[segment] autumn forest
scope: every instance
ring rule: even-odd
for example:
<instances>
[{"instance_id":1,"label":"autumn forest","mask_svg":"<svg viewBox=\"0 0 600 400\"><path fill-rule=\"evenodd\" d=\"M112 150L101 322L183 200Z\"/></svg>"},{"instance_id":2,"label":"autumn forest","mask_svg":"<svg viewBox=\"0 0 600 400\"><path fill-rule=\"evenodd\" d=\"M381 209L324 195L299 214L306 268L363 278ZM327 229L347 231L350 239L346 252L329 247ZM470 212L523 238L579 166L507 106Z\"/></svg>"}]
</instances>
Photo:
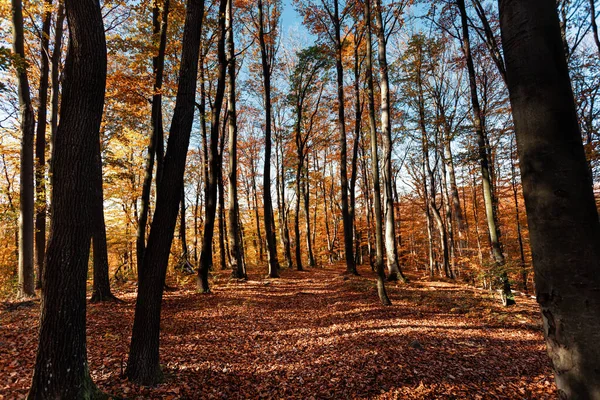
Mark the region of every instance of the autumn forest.
<instances>
[{"instance_id":1,"label":"autumn forest","mask_svg":"<svg viewBox=\"0 0 600 400\"><path fill-rule=\"evenodd\" d=\"M551 399L600 399L600 226L596 188L600 183L600 43L596 0L0 0L0 399L208 398Z\"/></svg>"}]
</instances>

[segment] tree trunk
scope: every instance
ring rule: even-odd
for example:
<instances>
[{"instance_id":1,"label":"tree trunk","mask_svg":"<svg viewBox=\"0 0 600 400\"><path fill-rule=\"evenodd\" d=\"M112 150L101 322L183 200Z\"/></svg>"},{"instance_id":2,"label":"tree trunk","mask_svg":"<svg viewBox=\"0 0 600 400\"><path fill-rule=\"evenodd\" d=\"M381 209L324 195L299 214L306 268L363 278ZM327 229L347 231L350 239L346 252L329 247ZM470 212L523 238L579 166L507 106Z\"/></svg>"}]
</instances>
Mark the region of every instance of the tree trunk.
<instances>
[{"instance_id":1,"label":"tree trunk","mask_svg":"<svg viewBox=\"0 0 600 400\"><path fill-rule=\"evenodd\" d=\"M21 130L20 169L20 198L19 229L19 244L18 248L19 254L18 278L19 292L19 297L30 297L35 296L34 265L34 154L35 118L31 100L24 46L24 35L22 5L21 0L12 0L13 46L13 51L19 63L17 69L20 129Z\"/></svg>"},{"instance_id":2,"label":"tree trunk","mask_svg":"<svg viewBox=\"0 0 600 400\"><path fill-rule=\"evenodd\" d=\"M493 202L493 193L489 159L486 144L486 138L479 101L477 90L476 76L471 52L469 35L468 20L464 0L456 0L460 12L463 38L463 50L466 60L468 73L474 124L478 141L478 148L480 167L482 178L483 194L492 253L493 258L497 266L503 267L505 261L501 246L496 214ZM504 305L511 305L515 303L506 271L502 268L500 275L502 287L502 297Z\"/></svg>"},{"instance_id":3,"label":"tree trunk","mask_svg":"<svg viewBox=\"0 0 600 400\"><path fill-rule=\"evenodd\" d=\"M50 186L49 184L50 197L52 197L53 181L53 177L52 164L53 166L52 156L57 129L58 125L59 113L60 85L60 75L59 70L61 59L63 35L63 28L65 16L64 3L59 1L58 8L54 39L54 45L51 62L51 128L50 143L51 147L50 151L49 168L49 176Z\"/></svg>"},{"instance_id":4,"label":"tree trunk","mask_svg":"<svg viewBox=\"0 0 600 400\"><path fill-rule=\"evenodd\" d=\"M515 204L515 218L517 233L517 238L519 246L520 265L521 271L523 291L528 294L528 282L525 257L520 218L520 211L518 193L518 189L516 181L516 173L514 147L514 141L511 141L511 159L510 163L511 167L511 183L513 194L513 200Z\"/></svg>"},{"instance_id":5,"label":"tree trunk","mask_svg":"<svg viewBox=\"0 0 600 400\"><path fill-rule=\"evenodd\" d=\"M93 228L92 238L93 248L93 290L91 302L115 301L116 297L111 293L109 275L108 251L107 246L106 230L104 214L103 186L102 177L102 161L101 156L100 143L98 142L95 149L94 159L93 190L93 200L91 206L92 210Z\"/></svg>"},{"instance_id":6,"label":"tree trunk","mask_svg":"<svg viewBox=\"0 0 600 400\"><path fill-rule=\"evenodd\" d=\"M373 194L374 200L375 220L376 253L375 268L377 275L377 286L379 299L383 305L391 305L391 302L386 292L384 283L385 279L384 261L383 226L383 219L381 203L381 195L378 154L377 136L375 115L374 94L374 86L372 72L372 58L371 18L370 1L366 1L364 6L366 26L366 71L367 89L371 153L371 166L374 191Z\"/></svg>"},{"instance_id":7,"label":"tree trunk","mask_svg":"<svg viewBox=\"0 0 600 400\"><path fill-rule=\"evenodd\" d=\"M263 178L263 201L265 232L267 244L268 260L269 265L268 270L269 277L274 278L279 277L279 264L277 254L276 234L273 228L274 224L272 210L271 187L270 171L271 169L271 135L272 119L271 114L272 110L271 101L271 73L273 53L275 50L273 45L267 45L265 38L264 26L263 5L262 0L258 0L258 17L259 41L261 53L264 93L265 115L265 152Z\"/></svg>"},{"instance_id":8,"label":"tree trunk","mask_svg":"<svg viewBox=\"0 0 600 400\"><path fill-rule=\"evenodd\" d=\"M87 362L86 337L86 279L88 267L90 243L94 229L93 207L94 197L94 169L104 102L106 75L106 47L100 7L98 2L93 0L64 0L70 29L69 49L64 71L64 81L60 120L53 150L53 177L54 189L52 193L50 232L44 272L38 349L32 383L28 398L32 399L81 398L94 398L100 394L91 379Z\"/></svg>"},{"instance_id":9,"label":"tree trunk","mask_svg":"<svg viewBox=\"0 0 600 400\"><path fill-rule=\"evenodd\" d=\"M232 272L232 277L240 279L246 278L242 260L242 251L241 236L239 230L239 214L237 172L237 133L236 88L236 60L234 42L233 19L233 0L228 0L226 17L228 61L228 105L227 109L228 113L228 144L229 160L228 183L228 202L229 206L228 211L229 224L230 254L230 268Z\"/></svg>"},{"instance_id":10,"label":"tree trunk","mask_svg":"<svg viewBox=\"0 0 600 400\"><path fill-rule=\"evenodd\" d=\"M385 234L388 275L388 280L394 281L399 279L404 282L407 281L399 268L397 243L395 231L395 213L393 196L392 151L390 97L389 89L388 68L386 52L386 40L382 15L382 7L381 0L376 0L375 20L376 22L376 34L378 41L378 57L380 73L381 117L381 121L383 145L384 150L383 157L383 178L385 210Z\"/></svg>"},{"instance_id":11,"label":"tree trunk","mask_svg":"<svg viewBox=\"0 0 600 400\"><path fill-rule=\"evenodd\" d=\"M168 146L164 165L163 176L158 183L156 205L142 267L139 273L138 294L126 375L135 383L146 385L153 385L163 380L159 362L159 342L161 303L169 257L180 203L186 159L194 113L194 97L196 89L201 31L204 13L204 0L188 0L184 29L181 61L176 102L171 125Z\"/></svg>"},{"instance_id":12,"label":"tree trunk","mask_svg":"<svg viewBox=\"0 0 600 400\"><path fill-rule=\"evenodd\" d=\"M35 285L36 289L41 289L42 285L42 273L45 254L46 238L46 155L46 134L49 78L49 39L52 16L51 5L52 7L52 0L46 0L44 4L45 10L43 19L41 35L40 66L39 100L38 113L38 122L35 141L35 155L36 161L35 172L36 194L35 219L35 250L36 280Z\"/></svg>"},{"instance_id":13,"label":"tree trunk","mask_svg":"<svg viewBox=\"0 0 600 400\"><path fill-rule=\"evenodd\" d=\"M213 258L213 240L217 201L218 172L219 164L219 136L221 112L224 96L227 62L225 48L225 38L226 34L225 19L227 0L219 0L218 37L217 47L218 69L216 90L212 113L210 140L210 149L208 156L209 171L207 185L207 196L205 202L205 220L203 236L203 241L200 260L199 277L200 290L204 293L209 293L208 273L212 266Z\"/></svg>"},{"instance_id":14,"label":"tree trunk","mask_svg":"<svg viewBox=\"0 0 600 400\"><path fill-rule=\"evenodd\" d=\"M309 267L315 267L316 265L315 259L314 257L311 238L310 212L309 201L310 191L308 171L308 158L307 163L305 174L305 179L303 184L302 191L304 203L304 207L306 234L306 238L308 255L308 259Z\"/></svg>"},{"instance_id":15,"label":"tree trunk","mask_svg":"<svg viewBox=\"0 0 600 400\"><path fill-rule=\"evenodd\" d=\"M158 51L157 55L153 58L154 83L152 100L151 121L152 131L150 137L150 142L148 148L144 180L142 185L141 206L138 224L136 243L136 249L138 272L141 271L145 250L146 232L146 228L149 212L149 206L153 171L158 146L162 148L163 136L162 95L162 88L166 45L169 8L170 0L164 0L162 6L162 14L161 12L158 0L153 1L153 35L159 37ZM157 165L157 177L156 181L158 184L158 167Z\"/></svg>"},{"instance_id":16,"label":"tree trunk","mask_svg":"<svg viewBox=\"0 0 600 400\"><path fill-rule=\"evenodd\" d=\"M541 308L548 353L553 363L559 396L566 399L591 399L600 397L600 371L597 366L600 355L600 318L598 312L600 308L600 225L589 172L585 157L567 63L562 50L558 20L553 3L539 0L525 2L502 0L499 4L502 33L507 70L507 79L514 119L533 259L537 300Z\"/></svg>"},{"instance_id":17,"label":"tree trunk","mask_svg":"<svg viewBox=\"0 0 600 400\"><path fill-rule=\"evenodd\" d=\"M338 107L338 123L340 147L340 179L342 211L342 218L344 234L344 252L346 260L346 272L352 274L357 275L356 266L354 260L352 222L349 208L348 193L347 154L345 110L344 81L342 57L341 24L339 16L339 4L338 0L333 0L334 8L334 12L331 18L334 28L335 63L336 67Z\"/></svg>"},{"instance_id":18,"label":"tree trunk","mask_svg":"<svg viewBox=\"0 0 600 400\"><path fill-rule=\"evenodd\" d=\"M185 183L181 187L180 216L180 220L179 233L181 245L181 255L182 263L187 263L189 259L189 251L187 243L187 235L186 212L185 187Z\"/></svg>"},{"instance_id":19,"label":"tree trunk","mask_svg":"<svg viewBox=\"0 0 600 400\"><path fill-rule=\"evenodd\" d=\"M591 24L594 41L596 45L598 52L599 56L600 54L600 41L598 31L598 26L596 21L596 17L595 0L589 0Z\"/></svg>"}]
</instances>

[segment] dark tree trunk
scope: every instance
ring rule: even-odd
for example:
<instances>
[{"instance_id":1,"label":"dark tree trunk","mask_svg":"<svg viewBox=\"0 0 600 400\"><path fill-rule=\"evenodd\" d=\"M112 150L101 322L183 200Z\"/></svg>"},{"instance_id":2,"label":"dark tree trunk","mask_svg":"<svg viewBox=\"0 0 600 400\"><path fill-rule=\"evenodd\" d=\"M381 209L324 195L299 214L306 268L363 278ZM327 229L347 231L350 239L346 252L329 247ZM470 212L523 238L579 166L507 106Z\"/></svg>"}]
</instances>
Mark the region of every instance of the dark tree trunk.
<instances>
[{"instance_id":1,"label":"dark tree trunk","mask_svg":"<svg viewBox=\"0 0 600 400\"><path fill-rule=\"evenodd\" d=\"M51 60L51 131L50 140L51 150L49 164L49 176L50 186L49 184L50 197L52 197L53 180L52 165L52 154L54 146L54 142L58 126L59 110L60 88L60 75L59 70L62 52L63 30L65 15L64 5L63 2L59 2L58 7L56 24L54 38L54 47Z\"/></svg>"},{"instance_id":2,"label":"dark tree trunk","mask_svg":"<svg viewBox=\"0 0 600 400\"><path fill-rule=\"evenodd\" d=\"M366 41L366 72L368 105L370 134L371 152L371 166L374 191L373 193L374 201L376 249L375 269L377 273L377 284L379 299L383 305L392 305L387 295L384 284L385 279L384 260L383 223L383 219L381 203L381 193L379 171L377 136L375 116L374 89L372 70L373 57L372 52L371 18L370 1L365 1Z\"/></svg>"},{"instance_id":3,"label":"dark tree trunk","mask_svg":"<svg viewBox=\"0 0 600 400\"><path fill-rule=\"evenodd\" d=\"M91 302L115 301L116 297L111 293L109 275L108 251L107 244L104 211L102 172L102 161L101 156L100 143L97 142L94 156L93 187L92 215L93 221L93 231L92 235L93 251L93 290Z\"/></svg>"},{"instance_id":4,"label":"dark tree trunk","mask_svg":"<svg viewBox=\"0 0 600 400\"><path fill-rule=\"evenodd\" d=\"M344 234L344 246L346 262L346 272L355 275L357 274L356 266L354 260L352 223L349 206L348 195L347 153L346 129L345 122L344 78L342 58L341 23L339 16L339 4L338 0L333 0L334 10L331 16L334 32L335 59L337 83L338 113L338 121L340 152L340 176L342 215Z\"/></svg>"},{"instance_id":5,"label":"dark tree trunk","mask_svg":"<svg viewBox=\"0 0 600 400\"><path fill-rule=\"evenodd\" d=\"M145 249L146 231L146 227L149 214L149 209L152 178L155 160L159 151L162 154L163 143L164 139L163 127L162 104L162 87L166 45L169 8L169 4L170 0L164 0L162 6L162 14L158 1L154 1L153 10L153 35L159 37L158 51L157 55L153 58L154 83L152 100L151 121L152 131L150 137L150 142L148 148L144 180L142 187L141 204L136 241L136 248L138 272L141 271ZM156 182L159 183L159 173L158 172L159 166L162 174L162 155L160 155L159 163L157 163L157 177Z\"/></svg>"},{"instance_id":6,"label":"dark tree trunk","mask_svg":"<svg viewBox=\"0 0 600 400\"><path fill-rule=\"evenodd\" d=\"M17 70L20 128L21 132L20 167L20 212L19 217L18 276L19 296L24 297L35 296L34 263L34 154L35 118L31 100L24 46L24 35L22 5L21 0L12 0L13 46L13 51L19 62Z\"/></svg>"},{"instance_id":7,"label":"dark tree trunk","mask_svg":"<svg viewBox=\"0 0 600 400\"><path fill-rule=\"evenodd\" d=\"M228 210L229 226L228 224L230 244L229 248L230 256L230 268L232 272L232 277L240 279L246 278L242 260L242 248L240 230L238 195L237 160L237 137L238 133L237 122L236 97L236 60L234 42L233 19L233 0L228 0L226 21L227 25L227 29L228 73L227 77L228 81L228 135L229 168L228 175L228 202L229 206Z\"/></svg>"},{"instance_id":8,"label":"dark tree trunk","mask_svg":"<svg viewBox=\"0 0 600 400\"><path fill-rule=\"evenodd\" d=\"M51 204L52 217L43 280L39 342L31 389L27 398L34 399L68 399L95 398L100 394L91 379L87 362L86 337L86 282L90 245L94 227L93 219L94 184L94 169L103 109L106 77L106 46L100 6L96 0L65 0L70 33L69 50L65 66L61 116L53 150L54 187Z\"/></svg>"},{"instance_id":9,"label":"dark tree trunk","mask_svg":"<svg viewBox=\"0 0 600 400\"><path fill-rule=\"evenodd\" d=\"M189 251L187 243L187 235L186 212L185 189L185 182L182 186L181 193L180 220L179 233L181 244L181 255L182 263L189 263Z\"/></svg>"},{"instance_id":10,"label":"dark tree trunk","mask_svg":"<svg viewBox=\"0 0 600 400\"><path fill-rule=\"evenodd\" d=\"M470 45L468 21L464 0L456 0L457 5L461 16L463 49L467 66L471 99L471 103L473 111L473 120L477 137L480 168L482 177L483 194L492 253L493 258L496 264L501 267L504 265L505 261L500 240L497 218L494 206L492 180L489 158L486 143L486 136L483 123L483 115L480 106L477 90L476 75L473 62ZM502 269L500 276L502 288L502 297L504 305L511 305L515 303L508 278L507 273Z\"/></svg>"},{"instance_id":11,"label":"dark tree trunk","mask_svg":"<svg viewBox=\"0 0 600 400\"><path fill-rule=\"evenodd\" d=\"M194 114L194 97L196 89L201 31L204 13L204 0L188 0L184 29L181 61L176 102L172 120L167 151L165 158L163 176L158 183L156 205L142 267L139 273L138 293L128 363L126 373L129 379L138 384L153 385L163 380L159 362L159 341L161 305L166 273L180 202L187 153Z\"/></svg>"},{"instance_id":12,"label":"dark tree trunk","mask_svg":"<svg viewBox=\"0 0 600 400\"><path fill-rule=\"evenodd\" d=\"M208 154L209 173L206 185L207 189L207 196L205 200L205 220L199 272L198 270L200 289L203 293L209 293L208 273L212 266L213 258L213 240L217 201L218 172L219 164L219 137L221 110L224 97L226 74L226 68L225 37L226 33L225 24L225 19L227 0L219 0L218 37L217 46L218 68L216 93L212 111L211 129L210 136L210 150Z\"/></svg>"},{"instance_id":13,"label":"dark tree trunk","mask_svg":"<svg viewBox=\"0 0 600 400\"><path fill-rule=\"evenodd\" d=\"M36 194L35 223L35 239L36 289L41 289L42 285L42 274L45 255L46 237L46 179L45 175L46 169L46 135L48 96L49 74L49 39L52 16L51 8L52 4L52 0L46 0L41 33L40 68L38 119L35 142L35 156L36 160L35 171Z\"/></svg>"},{"instance_id":14,"label":"dark tree trunk","mask_svg":"<svg viewBox=\"0 0 600 400\"><path fill-rule=\"evenodd\" d=\"M548 352L554 366L556 382L561 399L597 399L600 392L600 370L597 363L600 358L600 273L600 225L589 171L585 157L567 63L562 49L558 19L553 2L537 0L526 1L500 0L499 6L508 84L515 125L522 180L532 249L537 300L541 308Z\"/></svg>"},{"instance_id":15,"label":"dark tree trunk","mask_svg":"<svg viewBox=\"0 0 600 400\"><path fill-rule=\"evenodd\" d=\"M277 253L276 231L273 229L274 221L272 209L270 169L271 171L271 135L272 121L271 90L271 71L273 64L274 53L275 49L272 44L267 44L265 39L264 24L263 5L262 0L258 0L258 29L259 41L261 52L262 69L263 77L265 109L265 154L263 176L263 199L265 233L267 245L268 259L269 266L268 273L271 278L275 278L279 277L279 265Z\"/></svg>"}]
</instances>

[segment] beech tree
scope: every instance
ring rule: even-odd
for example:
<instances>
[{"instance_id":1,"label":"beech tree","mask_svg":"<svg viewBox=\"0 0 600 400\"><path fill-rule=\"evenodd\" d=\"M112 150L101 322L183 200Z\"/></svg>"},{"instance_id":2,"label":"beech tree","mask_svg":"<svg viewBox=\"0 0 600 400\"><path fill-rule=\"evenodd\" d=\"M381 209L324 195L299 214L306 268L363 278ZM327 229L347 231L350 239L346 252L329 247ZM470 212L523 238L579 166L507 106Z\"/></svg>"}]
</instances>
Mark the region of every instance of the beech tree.
<instances>
[{"instance_id":1,"label":"beech tree","mask_svg":"<svg viewBox=\"0 0 600 400\"><path fill-rule=\"evenodd\" d=\"M53 165L53 188L51 202L51 225L43 278L42 305L38 348L29 399L80 398L95 398L100 394L91 379L87 361L86 338L86 280L91 239L94 232L93 204L94 200L94 179L95 159L103 110L106 78L106 48L104 30L99 3L93 0L64 0L69 29L69 50L65 64L60 119L54 142L52 161Z\"/></svg>"},{"instance_id":2,"label":"beech tree","mask_svg":"<svg viewBox=\"0 0 600 400\"><path fill-rule=\"evenodd\" d=\"M526 208L529 226L535 276L536 296L541 308L548 353L552 361L560 397L570 399L590 399L600 397L600 372L597 365L600 354L600 318L598 312L600 305L600 246L600 225L588 167L586 161L564 49L561 40L559 21L554 3L540 0L528 1L500 0L499 5L502 40L507 70L507 82L513 112Z\"/></svg>"}]
</instances>

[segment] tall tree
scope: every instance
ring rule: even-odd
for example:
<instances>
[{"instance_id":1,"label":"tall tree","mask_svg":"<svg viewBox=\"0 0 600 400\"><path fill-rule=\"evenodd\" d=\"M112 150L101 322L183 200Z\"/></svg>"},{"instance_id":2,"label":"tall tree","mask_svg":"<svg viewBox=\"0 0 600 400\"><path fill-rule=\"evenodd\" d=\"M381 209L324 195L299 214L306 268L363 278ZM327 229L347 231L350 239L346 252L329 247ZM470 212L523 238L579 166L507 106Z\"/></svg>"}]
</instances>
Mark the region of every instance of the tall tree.
<instances>
[{"instance_id":1,"label":"tall tree","mask_svg":"<svg viewBox=\"0 0 600 400\"><path fill-rule=\"evenodd\" d=\"M20 199L18 260L19 264L18 271L19 295L23 297L35 296L34 267L34 154L35 118L31 99L27 69L28 65L25 54L22 0L12 0L13 50L16 58L15 62L16 66L18 82L19 115L21 132L20 175Z\"/></svg>"},{"instance_id":2,"label":"tall tree","mask_svg":"<svg viewBox=\"0 0 600 400\"><path fill-rule=\"evenodd\" d=\"M381 0L375 0L376 7L375 10L376 34L378 42L378 58L380 74L380 88L381 104L380 108L381 116L381 123L383 146L383 178L384 194L386 255L388 271L388 280L392 281L400 279L406 281L399 267L398 257L397 240L395 230L396 225L393 190L392 159L391 112L388 65L387 60L387 41L382 13L383 13Z\"/></svg>"},{"instance_id":3,"label":"tall tree","mask_svg":"<svg viewBox=\"0 0 600 400\"><path fill-rule=\"evenodd\" d=\"M43 279L42 305L38 348L31 388L28 397L32 399L81 398L95 398L100 394L91 380L87 361L86 338L86 281L90 244L94 228L91 204L94 200L93 176L95 165L95 156L103 110L106 78L106 45L100 5L96 0L64 0L69 26L69 48L64 71L64 81L61 108L61 117L53 149L53 183L50 233Z\"/></svg>"},{"instance_id":4,"label":"tall tree","mask_svg":"<svg viewBox=\"0 0 600 400\"><path fill-rule=\"evenodd\" d=\"M237 148L238 134L236 100L236 79L237 67L235 51L233 21L233 0L228 0L227 5L226 25L227 31L228 73L227 77L228 89L227 105L228 119L228 150L229 154L228 187L228 204L229 232L230 244L229 248L230 254L230 267L232 272L232 276L239 279L247 277L246 276L242 260L242 253L241 236L239 230L239 217L237 163Z\"/></svg>"},{"instance_id":5,"label":"tall tree","mask_svg":"<svg viewBox=\"0 0 600 400\"><path fill-rule=\"evenodd\" d=\"M600 225L588 167L585 156L567 64L561 41L559 22L554 2L535 0L525 2L513 0L499 0L502 39L507 69L507 81L514 118L524 195L530 233L537 299L541 309L548 353L553 363L559 396L566 399L591 399L600 397L600 372L598 368L600 333Z\"/></svg>"},{"instance_id":6,"label":"tall tree","mask_svg":"<svg viewBox=\"0 0 600 400\"><path fill-rule=\"evenodd\" d=\"M225 46L225 42L226 30L225 25L227 0L219 0L218 28L217 51L218 66L217 75L217 84L214 101L212 109L212 115L210 135L210 145L208 155L209 172L206 184L205 216L202 247L200 261L199 276L200 290L205 293L209 293L210 291L208 280L208 274L213 262L213 240L217 201L217 192L220 160L219 159L219 136L221 112L225 91L226 69L227 64Z\"/></svg>"},{"instance_id":7,"label":"tall tree","mask_svg":"<svg viewBox=\"0 0 600 400\"><path fill-rule=\"evenodd\" d=\"M170 0L163 0L161 10L161 5L158 0L154 0L152 12L153 16L153 32L154 40L158 39L158 49L157 53L153 58L153 62L154 82L152 100L151 121L152 130L150 136L150 142L148 147L145 174L142 187L141 204L138 225L136 243L136 249L138 274L142 266L146 243L146 229L149 212L151 185L154 166L157 155L159 159L157 165L156 182L159 183L160 171L162 174L162 164L161 155L164 141L162 107L162 91L165 56L167 37L168 19L170 4Z\"/></svg>"},{"instance_id":8,"label":"tall tree","mask_svg":"<svg viewBox=\"0 0 600 400\"><path fill-rule=\"evenodd\" d=\"M486 216L493 260L501 268L500 277L502 288L502 297L504 305L510 305L515 304L507 274L503 267L505 260L502 250L496 212L493 202L492 174L487 147L486 133L483 124L482 113L479 101L475 69L471 49L469 33L468 18L464 0L456 0L460 15L462 30L462 48L466 59L474 126L477 137L477 141L478 155L482 180L483 192Z\"/></svg>"},{"instance_id":9,"label":"tall tree","mask_svg":"<svg viewBox=\"0 0 600 400\"><path fill-rule=\"evenodd\" d=\"M41 290L42 284L41 279L45 255L46 237L46 180L45 176L46 168L46 138L48 95L50 54L49 51L49 42L50 30L52 19L52 0L46 0L44 3L44 9L42 27L40 40L41 44L40 55L40 73L39 92L38 99L39 103L38 110L38 123L36 131L35 144L35 156L36 160L35 169L36 198L35 221L35 240L36 288Z\"/></svg>"},{"instance_id":10,"label":"tall tree","mask_svg":"<svg viewBox=\"0 0 600 400\"><path fill-rule=\"evenodd\" d=\"M265 124L264 128L265 136L265 142L263 180L263 201L265 232L267 244L268 260L268 272L270 277L275 278L279 277L279 265L277 253L277 248L276 233L273 228L274 222L271 193L271 145L272 116L271 93L271 76L274 63L276 48L275 40L276 28L279 12L277 8L281 5L275 1L272 5L273 9L267 8L267 11L272 11L265 16L263 4L263 0L258 0L258 36L260 49L264 92Z\"/></svg>"},{"instance_id":11,"label":"tall tree","mask_svg":"<svg viewBox=\"0 0 600 400\"><path fill-rule=\"evenodd\" d=\"M371 170L374 190L373 191L375 216L376 259L375 260L375 267L377 274L377 285L379 298L383 305L392 305L385 290L385 276L383 255L384 253L383 230L383 220L381 204L381 194L379 170L378 150L375 114L374 91L374 86L372 72L373 57L372 53L371 14L370 0L365 0L364 5L364 12L366 28L366 73L367 89L371 155Z\"/></svg>"},{"instance_id":12,"label":"tall tree","mask_svg":"<svg viewBox=\"0 0 600 400\"><path fill-rule=\"evenodd\" d=\"M152 385L162 380L162 373L159 362L159 342L161 305L168 261L180 204L185 165L193 121L202 25L204 16L204 0L188 0L187 4L183 37L182 52L176 102L171 124L167 150L164 162L163 175L158 184L156 206L141 270L139 272L138 294L126 375L133 381L140 384Z\"/></svg>"}]
</instances>

